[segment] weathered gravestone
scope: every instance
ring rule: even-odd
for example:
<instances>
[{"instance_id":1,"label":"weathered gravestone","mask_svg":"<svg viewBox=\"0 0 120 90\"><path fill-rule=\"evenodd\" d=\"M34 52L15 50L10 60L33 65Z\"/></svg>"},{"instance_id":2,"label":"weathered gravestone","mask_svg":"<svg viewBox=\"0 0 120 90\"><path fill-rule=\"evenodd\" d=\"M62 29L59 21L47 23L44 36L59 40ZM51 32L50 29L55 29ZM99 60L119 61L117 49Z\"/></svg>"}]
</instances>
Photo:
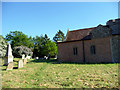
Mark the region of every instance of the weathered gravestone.
<instances>
[{"instance_id":1,"label":"weathered gravestone","mask_svg":"<svg viewBox=\"0 0 120 90\"><path fill-rule=\"evenodd\" d=\"M13 62L13 58L11 46L9 43L7 46L7 50L6 54L4 58L4 65L8 65L9 62Z\"/></svg>"},{"instance_id":2,"label":"weathered gravestone","mask_svg":"<svg viewBox=\"0 0 120 90\"><path fill-rule=\"evenodd\" d=\"M24 66L27 62L27 58L25 58L24 61Z\"/></svg>"},{"instance_id":3,"label":"weathered gravestone","mask_svg":"<svg viewBox=\"0 0 120 90\"><path fill-rule=\"evenodd\" d=\"M9 62L7 67L6 70L12 70L14 65L14 63L13 62Z\"/></svg>"},{"instance_id":4,"label":"weathered gravestone","mask_svg":"<svg viewBox=\"0 0 120 90\"><path fill-rule=\"evenodd\" d=\"M23 60L19 60L18 63L18 68L22 68L23 66Z\"/></svg>"},{"instance_id":5,"label":"weathered gravestone","mask_svg":"<svg viewBox=\"0 0 120 90\"><path fill-rule=\"evenodd\" d=\"M25 59L25 54L23 54L22 57L22 59Z\"/></svg>"},{"instance_id":6,"label":"weathered gravestone","mask_svg":"<svg viewBox=\"0 0 120 90\"><path fill-rule=\"evenodd\" d=\"M54 59L57 59L57 55L56 54Z\"/></svg>"},{"instance_id":7,"label":"weathered gravestone","mask_svg":"<svg viewBox=\"0 0 120 90\"><path fill-rule=\"evenodd\" d=\"M28 59L32 59L30 58L32 57L27 55L26 58Z\"/></svg>"},{"instance_id":8,"label":"weathered gravestone","mask_svg":"<svg viewBox=\"0 0 120 90\"><path fill-rule=\"evenodd\" d=\"M37 59L39 59L39 57L34 58Z\"/></svg>"},{"instance_id":9,"label":"weathered gravestone","mask_svg":"<svg viewBox=\"0 0 120 90\"><path fill-rule=\"evenodd\" d=\"M45 57L43 58L47 60L49 58L47 56L43 56Z\"/></svg>"}]
</instances>

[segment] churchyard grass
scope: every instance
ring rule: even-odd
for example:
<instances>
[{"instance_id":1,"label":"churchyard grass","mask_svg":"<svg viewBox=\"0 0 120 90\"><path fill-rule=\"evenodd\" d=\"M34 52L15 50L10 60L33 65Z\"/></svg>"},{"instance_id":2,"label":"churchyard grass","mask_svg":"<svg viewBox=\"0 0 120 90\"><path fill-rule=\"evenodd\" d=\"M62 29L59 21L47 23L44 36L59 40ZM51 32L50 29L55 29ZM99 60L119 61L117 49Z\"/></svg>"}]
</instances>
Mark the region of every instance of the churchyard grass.
<instances>
[{"instance_id":1,"label":"churchyard grass","mask_svg":"<svg viewBox=\"0 0 120 90\"><path fill-rule=\"evenodd\" d=\"M18 58L15 58L14 61L14 67L16 67L12 70L8 71L5 70L6 66L3 66L2 69L3 69L2 74L2 87L5 88L104 88L118 88L118 64L83 64L65 63L57 63L57 61L55 60L34 60L32 59L28 60L28 62L23 68L17 69L17 66Z\"/></svg>"}]
</instances>

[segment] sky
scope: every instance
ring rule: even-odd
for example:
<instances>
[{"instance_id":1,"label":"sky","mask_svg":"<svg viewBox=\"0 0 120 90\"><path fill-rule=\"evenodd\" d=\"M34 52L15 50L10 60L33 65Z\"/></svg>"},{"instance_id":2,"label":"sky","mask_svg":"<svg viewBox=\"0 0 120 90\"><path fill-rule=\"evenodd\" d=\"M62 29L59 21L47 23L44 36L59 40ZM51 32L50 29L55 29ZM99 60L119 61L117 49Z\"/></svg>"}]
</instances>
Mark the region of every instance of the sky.
<instances>
[{"instance_id":1,"label":"sky","mask_svg":"<svg viewBox=\"0 0 120 90\"><path fill-rule=\"evenodd\" d=\"M116 2L2 2L2 34L4 37L11 31L21 31L25 34L33 37L42 35L47 34L50 39L52 40L56 33L60 30L66 35L68 28L71 32L71 30L75 30L79 29L95 27L99 25L100 24L105 25L108 20L113 19L117 19L118 17L118 3Z\"/></svg>"}]
</instances>

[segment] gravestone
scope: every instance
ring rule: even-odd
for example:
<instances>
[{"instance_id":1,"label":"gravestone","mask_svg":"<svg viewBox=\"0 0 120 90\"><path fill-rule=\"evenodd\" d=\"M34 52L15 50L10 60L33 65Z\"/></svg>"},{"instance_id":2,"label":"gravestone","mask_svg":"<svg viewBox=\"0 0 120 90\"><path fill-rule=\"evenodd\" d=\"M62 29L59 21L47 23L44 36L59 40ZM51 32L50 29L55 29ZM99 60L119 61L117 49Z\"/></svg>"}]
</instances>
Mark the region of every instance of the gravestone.
<instances>
[{"instance_id":1,"label":"gravestone","mask_svg":"<svg viewBox=\"0 0 120 90\"><path fill-rule=\"evenodd\" d=\"M43 56L45 57L43 58L47 60L49 58L47 56Z\"/></svg>"},{"instance_id":2,"label":"gravestone","mask_svg":"<svg viewBox=\"0 0 120 90\"><path fill-rule=\"evenodd\" d=\"M6 70L12 70L13 68L14 63L13 62L9 62L7 67Z\"/></svg>"},{"instance_id":3,"label":"gravestone","mask_svg":"<svg viewBox=\"0 0 120 90\"><path fill-rule=\"evenodd\" d=\"M9 43L7 46L7 50L6 54L4 58L4 65L8 65L9 62L13 62L13 58L11 46Z\"/></svg>"},{"instance_id":4,"label":"gravestone","mask_svg":"<svg viewBox=\"0 0 120 90\"><path fill-rule=\"evenodd\" d=\"M23 66L23 60L19 60L18 63L18 68L22 68Z\"/></svg>"},{"instance_id":5,"label":"gravestone","mask_svg":"<svg viewBox=\"0 0 120 90\"><path fill-rule=\"evenodd\" d=\"M39 57L34 58L37 59L39 59Z\"/></svg>"},{"instance_id":6,"label":"gravestone","mask_svg":"<svg viewBox=\"0 0 120 90\"><path fill-rule=\"evenodd\" d=\"M27 62L27 58L25 58L24 61L24 66Z\"/></svg>"},{"instance_id":7,"label":"gravestone","mask_svg":"<svg viewBox=\"0 0 120 90\"><path fill-rule=\"evenodd\" d=\"M22 57L22 59L25 59L25 54L23 54Z\"/></svg>"},{"instance_id":8,"label":"gravestone","mask_svg":"<svg viewBox=\"0 0 120 90\"><path fill-rule=\"evenodd\" d=\"M57 59L57 55L56 54L54 59Z\"/></svg>"},{"instance_id":9,"label":"gravestone","mask_svg":"<svg viewBox=\"0 0 120 90\"><path fill-rule=\"evenodd\" d=\"M30 58L32 57L27 55L26 58L28 59L32 59Z\"/></svg>"}]
</instances>

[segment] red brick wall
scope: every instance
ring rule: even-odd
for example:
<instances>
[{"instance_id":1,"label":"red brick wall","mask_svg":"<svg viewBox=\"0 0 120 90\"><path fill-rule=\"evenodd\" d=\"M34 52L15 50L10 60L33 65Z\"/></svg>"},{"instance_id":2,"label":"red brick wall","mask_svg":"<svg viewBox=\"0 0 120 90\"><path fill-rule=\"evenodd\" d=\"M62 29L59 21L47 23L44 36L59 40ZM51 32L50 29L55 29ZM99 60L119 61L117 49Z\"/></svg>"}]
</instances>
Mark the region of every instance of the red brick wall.
<instances>
[{"instance_id":1,"label":"red brick wall","mask_svg":"<svg viewBox=\"0 0 120 90\"><path fill-rule=\"evenodd\" d=\"M86 62L96 63L101 62L112 62L111 46L110 43L110 37L106 37L108 38L102 38L89 40L85 41L84 46L85 44L85 52ZM96 49L96 54L94 55L93 56L90 52L90 47L91 45L95 45Z\"/></svg>"},{"instance_id":2,"label":"red brick wall","mask_svg":"<svg viewBox=\"0 0 120 90\"><path fill-rule=\"evenodd\" d=\"M82 47L82 42L80 41L78 41L76 42L63 43L59 43L58 46L58 57L59 61L72 62L83 62L83 51L81 47ZM73 48L76 47L77 47L78 51L78 54L76 55L73 54Z\"/></svg>"},{"instance_id":3,"label":"red brick wall","mask_svg":"<svg viewBox=\"0 0 120 90\"><path fill-rule=\"evenodd\" d=\"M85 56L86 62L94 63L103 62L112 62L111 50L110 43L110 37L106 37L108 38L103 38L88 40L84 41L85 52ZM83 62L83 50L82 41L78 41L76 42L59 43L58 46L58 59L59 61L70 62ZM95 55L91 55L90 51L90 47L91 45L95 45L96 47L96 53ZM73 54L73 48L76 47L78 48L78 54L76 55Z\"/></svg>"}]
</instances>

